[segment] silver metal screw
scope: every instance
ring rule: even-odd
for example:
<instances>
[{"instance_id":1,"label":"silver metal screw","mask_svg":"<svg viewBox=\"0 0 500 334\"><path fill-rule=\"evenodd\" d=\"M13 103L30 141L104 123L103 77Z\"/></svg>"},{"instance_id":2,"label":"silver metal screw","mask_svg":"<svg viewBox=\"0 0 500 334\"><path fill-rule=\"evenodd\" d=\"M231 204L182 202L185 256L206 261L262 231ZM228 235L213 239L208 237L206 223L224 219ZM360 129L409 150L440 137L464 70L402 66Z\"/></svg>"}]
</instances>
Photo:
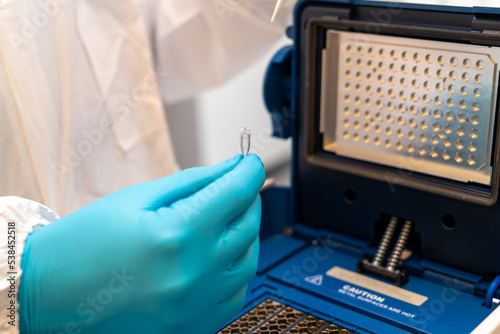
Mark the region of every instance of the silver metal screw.
<instances>
[{"instance_id":1,"label":"silver metal screw","mask_svg":"<svg viewBox=\"0 0 500 334\"><path fill-rule=\"evenodd\" d=\"M397 226L398 220L396 217L392 217L386 229L382 239L379 245L377 252L373 261L372 264L373 265L378 267L382 265L383 261L384 261L385 255L392 240L395 230Z\"/></svg>"},{"instance_id":2,"label":"silver metal screw","mask_svg":"<svg viewBox=\"0 0 500 334\"><path fill-rule=\"evenodd\" d=\"M387 265L387 270L393 272L396 268L396 267L400 260L401 255L405 247L409 237L411 231L412 225L412 221L406 221L402 229L400 234Z\"/></svg>"}]
</instances>

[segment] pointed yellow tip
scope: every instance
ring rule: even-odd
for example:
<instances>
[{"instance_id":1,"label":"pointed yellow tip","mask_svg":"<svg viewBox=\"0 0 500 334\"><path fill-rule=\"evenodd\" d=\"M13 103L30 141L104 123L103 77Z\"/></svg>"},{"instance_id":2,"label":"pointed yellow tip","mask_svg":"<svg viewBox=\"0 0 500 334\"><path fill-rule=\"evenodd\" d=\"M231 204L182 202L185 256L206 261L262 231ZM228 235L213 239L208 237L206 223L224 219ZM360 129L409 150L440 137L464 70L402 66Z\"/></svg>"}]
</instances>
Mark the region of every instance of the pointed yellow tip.
<instances>
[{"instance_id":1,"label":"pointed yellow tip","mask_svg":"<svg viewBox=\"0 0 500 334\"><path fill-rule=\"evenodd\" d=\"M275 20L280 8L281 8L281 6L284 0L277 0L277 1L274 12L271 19L271 23L273 23Z\"/></svg>"},{"instance_id":2,"label":"pointed yellow tip","mask_svg":"<svg viewBox=\"0 0 500 334\"><path fill-rule=\"evenodd\" d=\"M275 15L274 13L271 19L271 23L274 23L276 16L277 13L275 11Z\"/></svg>"}]
</instances>

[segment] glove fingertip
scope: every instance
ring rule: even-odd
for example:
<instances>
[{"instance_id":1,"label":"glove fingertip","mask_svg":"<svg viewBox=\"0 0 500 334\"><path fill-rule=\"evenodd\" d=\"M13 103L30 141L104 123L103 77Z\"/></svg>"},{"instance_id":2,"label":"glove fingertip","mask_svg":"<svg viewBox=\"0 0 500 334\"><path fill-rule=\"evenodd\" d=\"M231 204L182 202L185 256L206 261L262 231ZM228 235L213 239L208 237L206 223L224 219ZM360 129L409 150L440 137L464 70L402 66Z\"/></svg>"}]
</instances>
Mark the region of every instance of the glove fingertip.
<instances>
[{"instance_id":1,"label":"glove fingertip","mask_svg":"<svg viewBox=\"0 0 500 334\"><path fill-rule=\"evenodd\" d=\"M251 153L253 154L250 154L246 157L245 158L241 164L245 163L246 165L245 166L250 170L246 172L251 172L254 177L254 178L260 186L259 189L263 186L264 183L266 178L266 174L264 166L262 161L258 155Z\"/></svg>"},{"instance_id":2,"label":"glove fingertip","mask_svg":"<svg viewBox=\"0 0 500 334\"><path fill-rule=\"evenodd\" d=\"M242 154L238 154L231 158L230 158L223 162L224 163L231 165L234 165L240 162L244 158Z\"/></svg>"}]
</instances>

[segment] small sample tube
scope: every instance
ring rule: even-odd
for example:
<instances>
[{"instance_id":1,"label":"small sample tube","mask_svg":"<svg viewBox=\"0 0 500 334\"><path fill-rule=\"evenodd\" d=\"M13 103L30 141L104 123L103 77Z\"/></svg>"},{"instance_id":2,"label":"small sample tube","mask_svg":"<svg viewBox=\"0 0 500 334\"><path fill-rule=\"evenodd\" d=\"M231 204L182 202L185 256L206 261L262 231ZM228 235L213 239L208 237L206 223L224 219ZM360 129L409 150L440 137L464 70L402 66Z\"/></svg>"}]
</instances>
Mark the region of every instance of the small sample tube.
<instances>
[{"instance_id":1,"label":"small sample tube","mask_svg":"<svg viewBox=\"0 0 500 334\"><path fill-rule=\"evenodd\" d=\"M245 127L241 127L240 130L240 140L241 152L245 158L247 156L250 150L251 144L251 135L252 131L251 128Z\"/></svg>"}]
</instances>

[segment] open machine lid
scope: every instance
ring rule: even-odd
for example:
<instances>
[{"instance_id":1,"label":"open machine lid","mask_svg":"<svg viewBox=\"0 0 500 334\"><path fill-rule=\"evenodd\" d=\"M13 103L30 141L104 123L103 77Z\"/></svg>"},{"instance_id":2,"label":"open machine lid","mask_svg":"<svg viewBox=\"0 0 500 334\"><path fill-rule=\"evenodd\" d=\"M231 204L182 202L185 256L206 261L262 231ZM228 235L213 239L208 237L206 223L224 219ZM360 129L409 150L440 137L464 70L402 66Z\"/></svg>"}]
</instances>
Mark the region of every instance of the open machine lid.
<instances>
[{"instance_id":1,"label":"open machine lid","mask_svg":"<svg viewBox=\"0 0 500 334\"><path fill-rule=\"evenodd\" d=\"M296 8L294 26L290 32L295 46L281 52L267 74L275 84L265 86L266 101L275 121L275 132L285 136L289 130L294 138L293 184L295 221L315 228L332 230L365 240L377 240L388 217L394 216L413 221L415 235L414 250L423 257L483 275L500 271L500 261L486 254L500 254L500 244L496 239L500 235L499 168L497 125L498 119L497 110L500 50L500 8L419 5L376 1L325 1L300 1ZM287 63L292 65L292 73L284 71Z\"/></svg>"}]
</instances>

